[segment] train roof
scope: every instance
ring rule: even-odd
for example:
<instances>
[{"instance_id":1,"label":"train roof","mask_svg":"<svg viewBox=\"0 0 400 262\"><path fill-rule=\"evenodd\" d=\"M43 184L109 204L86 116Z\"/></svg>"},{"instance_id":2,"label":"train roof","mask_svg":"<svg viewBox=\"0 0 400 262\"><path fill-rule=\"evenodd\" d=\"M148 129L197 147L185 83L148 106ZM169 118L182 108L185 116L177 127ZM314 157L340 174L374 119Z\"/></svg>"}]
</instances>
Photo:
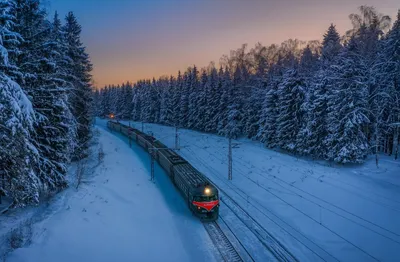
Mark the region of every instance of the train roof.
<instances>
[{"instance_id":1,"label":"train roof","mask_svg":"<svg viewBox=\"0 0 400 262\"><path fill-rule=\"evenodd\" d=\"M174 167L175 172L179 172L179 173L183 178L184 179L189 182L189 183L193 189L200 187L203 187L207 185L211 185L211 184L207 178L201 173L188 163L187 164L183 164L174 166Z\"/></svg>"},{"instance_id":2,"label":"train roof","mask_svg":"<svg viewBox=\"0 0 400 262\"><path fill-rule=\"evenodd\" d=\"M204 188L206 187L210 188L212 194L217 194L217 188L209 181L207 177L202 174L177 153L170 149L152 136L146 134L137 129L123 124L115 121L108 121L114 124L120 125L131 130L144 138L150 142L154 140L154 148L162 148L161 153L165 155L174 166L175 172L179 172L180 175L187 181L188 181L191 187L191 191L196 195L200 195L204 194Z\"/></svg>"}]
</instances>

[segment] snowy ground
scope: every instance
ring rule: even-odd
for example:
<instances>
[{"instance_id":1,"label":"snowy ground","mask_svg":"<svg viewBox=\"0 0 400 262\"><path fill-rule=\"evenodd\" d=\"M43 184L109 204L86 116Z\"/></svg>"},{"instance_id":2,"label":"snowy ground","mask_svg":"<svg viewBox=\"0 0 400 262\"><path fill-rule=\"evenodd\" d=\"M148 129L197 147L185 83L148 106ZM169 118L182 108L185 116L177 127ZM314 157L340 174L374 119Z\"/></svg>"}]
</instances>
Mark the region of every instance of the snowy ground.
<instances>
[{"instance_id":1,"label":"snowy ground","mask_svg":"<svg viewBox=\"0 0 400 262\"><path fill-rule=\"evenodd\" d=\"M243 139L239 141L239 148L233 150L234 159L233 170L233 181L227 181L227 140L221 137L187 130L180 130L180 154L184 157L222 189L245 210L250 213L255 220L286 247L301 261L399 261L400 251L400 161L382 155L379 168L376 168L374 159L369 159L366 164L359 166L331 166L326 163L301 159L266 149L259 143ZM174 128L150 124L145 124L145 132L153 132L155 136L168 146L175 147L175 132ZM141 123L130 123L141 130ZM221 206L221 215L225 211Z\"/></svg>"},{"instance_id":2,"label":"snowy ground","mask_svg":"<svg viewBox=\"0 0 400 262\"><path fill-rule=\"evenodd\" d=\"M138 145L133 145L131 149L124 137L109 133L102 124L98 127L100 131L99 146L103 148L105 155L104 159L100 165L92 170L92 174L84 178L78 190L71 188L60 194L46 207L39 208L41 218L35 220L32 226L30 243L8 255L6 262L27 261L32 262L94 261L98 262L119 261L215 261L215 249L204 228L200 221L191 215L181 196L177 192L160 167L156 166L156 180L155 184L149 181L149 175L150 161L148 156ZM7 222L12 226L10 217L22 217L15 214L0 218L2 229L6 229Z\"/></svg>"}]
</instances>

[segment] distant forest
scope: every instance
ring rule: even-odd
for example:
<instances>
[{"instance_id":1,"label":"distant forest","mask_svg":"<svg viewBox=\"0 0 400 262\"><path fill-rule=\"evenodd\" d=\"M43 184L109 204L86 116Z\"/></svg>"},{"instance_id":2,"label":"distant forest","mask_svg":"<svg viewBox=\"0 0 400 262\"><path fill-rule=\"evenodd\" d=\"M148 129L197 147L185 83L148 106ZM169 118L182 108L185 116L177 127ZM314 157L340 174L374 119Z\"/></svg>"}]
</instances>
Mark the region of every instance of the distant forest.
<instances>
[{"instance_id":1,"label":"distant forest","mask_svg":"<svg viewBox=\"0 0 400 262\"><path fill-rule=\"evenodd\" d=\"M49 21L46 11L42 7L39 0L0 0L0 200L10 202L11 208L38 203L42 197L57 192L67 186L66 175L69 161L85 158L88 154L88 147L91 136L90 126L92 122L92 89L90 72L92 68L89 58L80 39L81 28L73 13L68 13L63 24L57 13Z\"/></svg>"},{"instance_id":2,"label":"distant forest","mask_svg":"<svg viewBox=\"0 0 400 262\"><path fill-rule=\"evenodd\" d=\"M390 17L379 13L373 7L361 6L358 13L349 15L353 27L341 37L333 24L329 27L323 36L322 42L317 41L305 42L297 40L288 40L279 45L264 46L260 44L249 50L246 45L221 58L218 69L212 63L206 68L189 67L184 73L178 72L177 76L167 76L156 79L139 81L135 84L127 83L120 86L107 86L95 92L96 115L103 116L113 113L119 119L128 119L173 126L217 134L232 138L246 137L261 141L268 148L278 148L294 154L343 163L362 163L369 154L375 154L377 166L379 153L398 156L400 113L400 10L393 24Z\"/></svg>"}]
</instances>

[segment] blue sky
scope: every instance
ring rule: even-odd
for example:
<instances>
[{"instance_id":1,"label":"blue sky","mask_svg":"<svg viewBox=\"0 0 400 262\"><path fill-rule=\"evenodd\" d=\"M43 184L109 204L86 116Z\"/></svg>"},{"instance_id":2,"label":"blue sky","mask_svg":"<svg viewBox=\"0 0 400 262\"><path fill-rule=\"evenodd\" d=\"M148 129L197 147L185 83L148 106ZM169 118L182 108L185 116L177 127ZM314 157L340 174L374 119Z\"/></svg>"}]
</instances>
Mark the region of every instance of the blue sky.
<instances>
[{"instance_id":1,"label":"blue sky","mask_svg":"<svg viewBox=\"0 0 400 262\"><path fill-rule=\"evenodd\" d=\"M157 77L163 75L175 74L193 64L203 67L211 61L218 61L221 55L228 54L230 50L240 47L245 42L251 47L258 42L265 44L279 43L290 38L298 38L302 40L320 39L330 24L335 23L341 34L351 26L347 16L357 11L357 7L364 4L375 6L380 12L394 17L400 7L397 0L354 0L350 1L340 0L295 0L291 1L251 0L133 0L45 0L45 4L50 14L57 10L63 16L70 10L76 14L83 28L83 40L94 64L94 79L99 87L113 83L117 84L128 80L133 81L144 78Z\"/></svg>"}]
</instances>

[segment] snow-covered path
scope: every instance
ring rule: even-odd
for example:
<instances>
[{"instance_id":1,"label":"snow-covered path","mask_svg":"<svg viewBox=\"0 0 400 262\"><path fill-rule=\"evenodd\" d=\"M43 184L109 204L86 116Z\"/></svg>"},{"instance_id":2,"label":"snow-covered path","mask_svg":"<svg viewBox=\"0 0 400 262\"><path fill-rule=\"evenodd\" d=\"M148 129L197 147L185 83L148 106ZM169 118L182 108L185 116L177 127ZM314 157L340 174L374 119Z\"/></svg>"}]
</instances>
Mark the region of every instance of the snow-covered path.
<instances>
[{"instance_id":1,"label":"snow-covered path","mask_svg":"<svg viewBox=\"0 0 400 262\"><path fill-rule=\"evenodd\" d=\"M160 168L156 165L156 184L149 182L149 173L150 161L148 156L142 149L134 144L132 150L123 137L108 132L103 126L99 126L100 134L100 144L103 148L105 155L103 163L95 169L93 174L84 180L78 191L68 188L69 192L50 206L51 210L50 215L42 221L34 225L34 232L31 246L15 250L7 259L7 262L68 262L72 261L81 262L94 261L98 262L125 261L214 261L215 250L201 222L192 216L181 197Z\"/></svg>"},{"instance_id":2,"label":"snow-covered path","mask_svg":"<svg viewBox=\"0 0 400 262\"><path fill-rule=\"evenodd\" d=\"M382 155L379 168L375 166L373 159L369 159L363 166L328 166L327 163L301 159L267 149L257 142L241 139L239 148L233 150L233 181L227 181L227 140L223 137L186 130L180 130L181 155L222 189L244 209L251 214L254 219L287 248L301 261L399 261L400 235L400 161ZM144 124L144 132L151 132L167 146L175 147L175 128L152 124ZM130 123L141 130L141 123ZM221 216L225 209L221 208Z\"/></svg>"}]
</instances>

